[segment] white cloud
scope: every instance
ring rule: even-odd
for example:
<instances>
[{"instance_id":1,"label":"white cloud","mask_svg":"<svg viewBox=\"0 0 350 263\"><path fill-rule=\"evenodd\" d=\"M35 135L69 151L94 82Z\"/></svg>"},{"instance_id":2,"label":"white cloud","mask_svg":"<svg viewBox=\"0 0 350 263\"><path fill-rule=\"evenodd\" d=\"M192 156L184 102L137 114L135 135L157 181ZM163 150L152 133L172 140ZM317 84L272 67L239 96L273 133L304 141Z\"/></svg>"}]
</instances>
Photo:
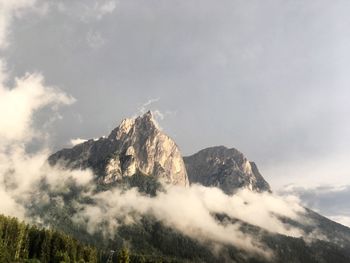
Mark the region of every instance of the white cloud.
<instances>
[{"instance_id":1,"label":"white cloud","mask_svg":"<svg viewBox=\"0 0 350 263\"><path fill-rule=\"evenodd\" d=\"M54 111L58 105L73 103L75 99L54 88L44 86L43 76L39 74L31 74L27 73L25 76L15 79L15 84L13 88L4 87L4 83L0 83L0 144L8 143L15 140L20 141L28 141L42 132L38 131L34 131L31 126L34 112L45 107L50 106ZM7 75L4 72L3 75Z\"/></svg>"},{"instance_id":2,"label":"white cloud","mask_svg":"<svg viewBox=\"0 0 350 263\"><path fill-rule=\"evenodd\" d=\"M77 138L73 139L71 139L70 142L71 145L73 146L83 143L87 141L87 139Z\"/></svg>"},{"instance_id":3,"label":"white cloud","mask_svg":"<svg viewBox=\"0 0 350 263\"><path fill-rule=\"evenodd\" d=\"M27 73L21 77L15 78L13 87L6 86L9 75L6 70L6 62L0 58L0 200L0 213L16 216L23 219L25 216L25 209L20 200L28 201L28 194L35 189L40 179L50 175L50 182L58 181L63 182L68 179L73 181L78 184L85 183L91 179L91 175L88 171L84 172L84 177L79 171L73 172L64 172L56 168L49 167L46 162L48 156L49 150L45 149L41 149L36 152L30 154L26 152L26 146L34 138L45 142L49 135L45 131L45 124L37 130L33 125L34 116L36 112L48 107L55 113L60 105L65 105L73 103L75 99L58 89L53 87L47 87L44 83L44 79L42 75L38 73L31 74ZM34 0L0 0L0 49L6 48L9 43L8 37L10 33L10 29L11 23L14 17L19 17L25 12L32 8L39 8L42 13L42 9L34 5L38 2Z\"/></svg>"},{"instance_id":4,"label":"white cloud","mask_svg":"<svg viewBox=\"0 0 350 263\"><path fill-rule=\"evenodd\" d=\"M160 100L159 96L158 98L151 98L144 103L143 103L139 109L139 113L137 114L142 114L146 113L149 109L150 106L155 103L159 101Z\"/></svg>"},{"instance_id":5,"label":"white cloud","mask_svg":"<svg viewBox=\"0 0 350 263\"><path fill-rule=\"evenodd\" d=\"M74 99L56 88L45 86L43 76L39 74L31 74L27 73L23 77L15 79L15 83L13 88L5 86L4 80L8 77L3 66L1 71L0 96L0 196L1 200L0 205L0 213L16 216L23 219L25 216L25 210L20 200L26 200L31 191L37 187L39 180L49 175L49 182L55 185L53 182L58 182L63 183L67 180L71 180L79 184L83 183L91 179L91 173L87 171L83 173L78 171L69 172L49 167L46 163L49 154L49 150L44 148L35 153L30 154L26 152L26 146L34 137L39 140L45 142L49 135L44 131L45 126L40 127L40 130L33 127L33 122L34 114L45 107L50 107L53 111L57 110L58 106L73 103Z\"/></svg>"},{"instance_id":6,"label":"white cloud","mask_svg":"<svg viewBox=\"0 0 350 263\"><path fill-rule=\"evenodd\" d=\"M134 114L134 118L145 113L152 108L153 108L152 111L153 117L154 117L159 128L161 129L160 123L158 122L163 120L169 115L175 115L176 113L176 111L172 111L166 110L168 111L162 111L153 107L153 105L160 101L160 98L158 97L156 98L151 98L149 99L138 108L138 110L137 114Z\"/></svg>"},{"instance_id":7,"label":"white cloud","mask_svg":"<svg viewBox=\"0 0 350 263\"><path fill-rule=\"evenodd\" d=\"M1 214L10 215L19 218L23 219L25 216L25 210L23 206L19 205L15 199L5 191L4 190L0 188L0 200L1 198L0 206L0 210Z\"/></svg>"},{"instance_id":8,"label":"white cloud","mask_svg":"<svg viewBox=\"0 0 350 263\"><path fill-rule=\"evenodd\" d=\"M144 215L151 214L168 226L176 229L184 234L201 242L211 241L217 244L230 244L249 251L271 257L271 252L258 242L256 238L246 233L242 233L240 229L240 223L234 223L227 221L219 222L212 214L225 214L231 218L235 218L247 223L258 226L268 231L295 237L300 237L304 234L302 230L283 223L277 216L281 215L302 222L304 209L292 198L283 198L267 194L254 193L248 190L243 190L232 196L227 195L217 188L210 188L198 185L194 185L188 188L176 186L167 186L167 191L160 193L154 198L142 195L134 189L123 191L117 188L94 195L95 205L83 205L80 213L75 216L75 220L81 223L85 221L90 232L101 231L102 222L107 222L103 232L113 235L121 222L128 223L137 222L140 214Z\"/></svg>"},{"instance_id":9,"label":"white cloud","mask_svg":"<svg viewBox=\"0 0 350 263\"><path fill-rule=\"evenodd\" d=\"M0 213L15 216L21 219L27 219L25 206L28 205L28 200L38 193L39 182L45 179L52 191L69 189L68 185L88 185L93 177L92 173L88 170L83 171L77 170L71 171L67 170L63 170L58 167L52 167L46 163L51 150L45 148L39 149L37 152L31 153L26 152L26 146L35 135L40 134L45 135L37 138L37 140L46 141L48 137L46 132L42 130L38 130L33 127L33 114L46 105L57 106L65 102L71 102L71 98L58 90L49 88L42 86L42 81L37 82L35 81L24 80L23 85L30 90L23 90L17 86L11 90L7 90L3 86L1 92L6 93L6 98L12 98L4 104L0 103L1 134L0 147ZM5 114L7 113L14 119L10 121L3 119L10 118ZM12 113L19 107L18 112ZM3 93L0 98L3 99ZM14 107L13 103L18 106Z\"/></svg>"}]
</instances>

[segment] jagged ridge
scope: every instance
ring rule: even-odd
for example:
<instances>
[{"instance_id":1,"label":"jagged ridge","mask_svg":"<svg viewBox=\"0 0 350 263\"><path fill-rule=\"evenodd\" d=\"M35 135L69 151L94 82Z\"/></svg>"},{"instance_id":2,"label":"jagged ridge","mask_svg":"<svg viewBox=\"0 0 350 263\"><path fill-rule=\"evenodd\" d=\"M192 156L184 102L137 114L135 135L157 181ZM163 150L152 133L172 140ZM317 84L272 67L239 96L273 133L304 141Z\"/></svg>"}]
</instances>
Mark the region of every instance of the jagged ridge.
<instances>
[{"instance_id":1,"label":"jagged ridge","mask_svg":"<svg viewBox=\"0 0 350 263\"><path fill-rule=\"evenodd\" d=\"M49 164L54 165L59 164L71 169L78 168L82 169L87 168L92 168L97 175L100 182L107 183L112 183L126 177L131 176L139 172L146 175L151 175L164 180L169 183L177 185L188 186L189 184L185 166L180 152L176 143L159 129L150 111L134 119L125 119L118 127L113 130L107 138L101 138L97 141L91 140L78 145L70 149L64 149L54 154L49 157Z\"/></svg>"}]
</instances>

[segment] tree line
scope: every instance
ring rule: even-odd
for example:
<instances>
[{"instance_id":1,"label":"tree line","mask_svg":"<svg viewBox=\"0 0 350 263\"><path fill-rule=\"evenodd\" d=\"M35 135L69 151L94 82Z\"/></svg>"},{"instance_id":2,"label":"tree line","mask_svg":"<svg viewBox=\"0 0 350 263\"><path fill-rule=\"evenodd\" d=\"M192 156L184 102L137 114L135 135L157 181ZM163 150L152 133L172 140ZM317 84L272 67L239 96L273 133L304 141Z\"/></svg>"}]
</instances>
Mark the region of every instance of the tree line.
<instances>
[{"instance_id":1,"label":"tree line","mask_svg":"<svg viewBox=\"0 0 350 263\"><path fill-rule=\"evenodd\" d=\"M166 262L174 262L155 255L134 254L129 252L127 248L122 247L116 250L102 250L90 245L85 244L69 235L57 230L41 228L37 226L28 224L13 217L5 216L0 214L0 262L3 263L90 263L143 263Z\"/></svg>"},{"instance_id":2,"label":"tree line","mask_svg":"<svg viewBox=\"0 0 350 263\"><path fill-rule=\"evenodd\" d=\"M82 243L75 239L61 232L49 229L39 228L39 227L21 222L17 218L0 215L0 262L27 262L58 263L65 262L94 263L98 263L98 252L96 248Z\"/></svg>"}]
</instances>

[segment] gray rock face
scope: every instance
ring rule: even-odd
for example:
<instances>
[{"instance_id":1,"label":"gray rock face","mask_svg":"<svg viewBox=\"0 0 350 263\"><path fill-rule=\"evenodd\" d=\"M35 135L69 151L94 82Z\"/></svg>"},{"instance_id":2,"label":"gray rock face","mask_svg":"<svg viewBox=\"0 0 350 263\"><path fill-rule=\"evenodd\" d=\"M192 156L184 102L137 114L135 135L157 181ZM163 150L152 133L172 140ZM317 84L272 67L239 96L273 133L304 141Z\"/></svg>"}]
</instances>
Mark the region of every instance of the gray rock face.
<instances>
[{"instance_id":1,"label":"gray rock face","mask_svg":"<svg viewBox=\"0 0 350 263\"><path fill-rule=\"evenodd\" d=\"M226 193L231 194L240 188L247 188L256 192L271 191L270 187L259 172L255 163L250 161L240 152L234 148L230 149L223 146L218 146L204 149L193 155L188 157L184 157L184 159L190 183L198 183L207 186L213 186L221 188Z\"/></svg>"},{"instance_id":2,"label":"gray rock face","mask_svg":"<svg viewBox=\"0 0 350 263\"><path fill-rule=\"evenodd\" d=\"M141 173L145 175L153 175L164 180L165 182L177 185L188 186L189 184L184 162L180 152L175 142L161 131L154 120L150 111L134 119L126 119L116 128L111 133L107 138L101 138L98 140L89 140L70 149L64 149L50 156L49 161L51 165L59 164L68 168L92 168L98 176L99 180L105 183L112 183L124 177L133 175L137 173Z\"/></svg>"}]
</instances>

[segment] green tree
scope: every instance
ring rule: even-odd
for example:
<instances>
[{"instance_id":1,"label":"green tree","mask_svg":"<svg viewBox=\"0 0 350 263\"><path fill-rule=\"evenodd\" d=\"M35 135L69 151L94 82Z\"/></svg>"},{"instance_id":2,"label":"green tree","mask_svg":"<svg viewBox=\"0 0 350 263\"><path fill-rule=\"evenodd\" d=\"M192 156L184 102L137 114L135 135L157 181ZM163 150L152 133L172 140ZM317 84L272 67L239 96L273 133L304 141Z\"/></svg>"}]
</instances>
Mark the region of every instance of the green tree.
<instances>
[{"instance_id":1,"label":"green tree","mask_svg":"<svg viewBox=\"0 0 350 263\"><path fill-rule=\"evenodd\" d=\"M118 254L118 263L129 263L130 261L129 252L127 248L124 248L120 250Z\"/></svg>"},{"instance_id":2,"label":"green tree","mask_svg":"<svg viewBox=\"0 0 350 263\"><path fill-rule=\"evenodd\" d=\"M1 239L0 242L0 262L7 263L11 262L11 259L9 254L5 246L2 241Z\"/></svg>"}]
</instances>

